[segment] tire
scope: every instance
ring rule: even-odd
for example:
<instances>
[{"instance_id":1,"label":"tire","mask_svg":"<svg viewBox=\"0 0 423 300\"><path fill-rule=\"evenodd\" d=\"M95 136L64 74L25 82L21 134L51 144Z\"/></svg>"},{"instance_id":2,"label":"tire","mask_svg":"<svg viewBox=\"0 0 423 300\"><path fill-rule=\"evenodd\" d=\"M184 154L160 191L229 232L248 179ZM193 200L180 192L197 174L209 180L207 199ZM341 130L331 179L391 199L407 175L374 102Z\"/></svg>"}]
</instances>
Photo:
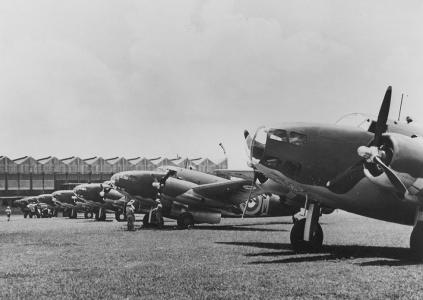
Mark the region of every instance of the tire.
<instances>
[{"instance_id":1,"label":"tire","mask_svg":"<svg viewBox=\"0 0 423 300\"><path fill-rule=\"evenodd\" d=\"M291 245L294 251L298 253L307 252L317 252L321 250L323 241L323 232L321 227L318 222L312 237L311 241L304 241L304 231L306 219L302 219L294 223L294 224L291 230L290 237Z\"/></svg>"},{"instance_id":2,"label":"tire","mask_svg":"<svg viewBox=\"0 0 423 300\"><path fill-rule=\"evenodd\" d=\"M177 220L177 224L180 229L186 229L190 228L194 226L194 219L191 213L185 212L179 216Z\"/></svg>"},{"instance_id":3,"label":"tire","mask_svg":"<svg viewBox=\"0 0 423 300\"><path fill-rule=\"evenodd\" d=\"M29 213L24 212L26 213L23 214L24 218L27 218L28 214Z\"/></svg>"},{"instance_id":4,"label":"tire","mask_svg":"<svg viewBox=\"0 0 423 300\"><path fill-rule=\"evenodd\" d=\"M84 217L85 219L89 219L93 218L93 213L91 211L88 211L84 212Z\"/></svg>"},{"instance_id":5,"label":"tire","mask_svg":"<svg viewBox=\"0 0 423 300\"><path fill-rule=\"evenodd\" d=\"M126 214L124 214L120 212L115 212L115 219L119 222L126 221L127 219ZM121 217L122 215L123 217L123 218Z\"/></svg>"},{"instance_id":6,"label":"tire","mask_svg":"<svg viewBox=\"0 0 423 300\"><path fill-rule=\"evenodd\" d=\"M150 225L149 221L148 223L149 219L148 221L149 217L149 214L148 213L144 215L143 220L143 227L149 227Z\"/></svg>"},{"instance_id":7,"label":"tire","mask_svg":"<svg viewBox=\"0 0 423 300\"><path fill-rule=\"evenodd\" d=\"M31 212L28 214L29 218L33 218L33 214Z\"/></svg>"},{"instance_id":8,"label":"tire","mask_svg":"<svg viewBox=\"0 0 423 300\"><path fill-rule=\"evenodd\" d=\"M419 261L423 261L423 222L418 222L415 227L414 227L410 237L410 245L411 257L415 260Z\"/></svg>"}]
</instances>

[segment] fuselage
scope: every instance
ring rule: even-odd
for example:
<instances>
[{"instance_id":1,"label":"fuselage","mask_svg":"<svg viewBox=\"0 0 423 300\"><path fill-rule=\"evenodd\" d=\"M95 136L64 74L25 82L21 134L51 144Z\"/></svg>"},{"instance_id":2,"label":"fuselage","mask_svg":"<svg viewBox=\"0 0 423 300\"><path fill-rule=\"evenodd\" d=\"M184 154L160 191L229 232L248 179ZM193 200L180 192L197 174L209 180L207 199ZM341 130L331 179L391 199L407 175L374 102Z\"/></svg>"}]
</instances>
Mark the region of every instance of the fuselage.
<instances>
[{"instance_id":1,"label":"fuselage","mask_svg":"<svg viewBox=\"0 0 423 300\"><path fill-rule=\"evenodd\" d=\"M357 154L358 147L370 144L373 138L372 133L359 128L330 125L299 123L292 123L270 128L266 130L262 129L256 135L251 148L252 162L256 169L272 180L286 187L295 194L306 195L310 198L332 208L339 208L351 212L370 217L393 222L412 225L414 221L416 209L414 205L401 201L395 193L376 185L369 180L362 171L353 180L347 181L340 191L334 192L327 188L327 184L342 172L351 166L360 162L360 158Z\"/></svg>"}]
</instances>

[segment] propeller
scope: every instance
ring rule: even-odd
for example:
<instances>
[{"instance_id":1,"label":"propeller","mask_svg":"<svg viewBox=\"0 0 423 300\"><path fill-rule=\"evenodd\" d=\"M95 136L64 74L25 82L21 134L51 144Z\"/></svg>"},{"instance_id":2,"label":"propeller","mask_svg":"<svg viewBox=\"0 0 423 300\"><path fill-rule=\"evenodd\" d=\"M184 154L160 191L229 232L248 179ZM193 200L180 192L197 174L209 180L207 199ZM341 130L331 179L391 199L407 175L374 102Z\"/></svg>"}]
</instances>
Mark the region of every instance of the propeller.
<instances>
[{"instance_id":1,"label":"propeller","mask_svg":"<svg viewBox=\"0 0 423 300\"><path fill-rule=\"evenodd\" d=\"M106 182L100 184L101 191L99 193L100 196L103 200L104 202L104 199L106 195L106 194L110 192L112 188L110 185L110 183L106 181Z\"/></svg>"},{"instance_id":2,"label":"propeller","mask_svg":"<svg viewBox=\"0 0 423 300\"><path fill-rule=\"evenodd\" d=\"M252 194L255 187L256 187L256 183L257 179L263 184L266 180L267 182L267 177L263 174L257 171L253 164L253 157L255 149L254 150L255 144L255 140L258 133L260 129L265 128L263 127L259 127L255 132L255 133L252 139L247 130L244 130L244 137L246 141L246 146L248 147L249 153L249 155L247 151L247 155L249 156L249 160L248 165L252 168L254 173L248 198L247 199L244 204L245 204L243 208L242 214L242 218L244 218L249 202L250 204Z\"/></svg>"},{"instance_id":3,"label":"propeller","mask_svg":"<svg viewBox=\"0 0 423 300\"><path fill-rule=\"evenodd\" d=\"M374 137L369 146L361 146L357 151L359 155L363 158L339 174L333 179L327 182L326 186L332 191L336 193L344 193L348 191L365 176L363 169L363 163L372 170L371 164L375 162L373 158L378 155L385 152L378 149L382 146L382 135L387 129L387 123L390 107L392 91L392 87L390 85L386 91L379 111L376 123L373 122L369 130L374 133Z\"/></svg>"}]
</instances>

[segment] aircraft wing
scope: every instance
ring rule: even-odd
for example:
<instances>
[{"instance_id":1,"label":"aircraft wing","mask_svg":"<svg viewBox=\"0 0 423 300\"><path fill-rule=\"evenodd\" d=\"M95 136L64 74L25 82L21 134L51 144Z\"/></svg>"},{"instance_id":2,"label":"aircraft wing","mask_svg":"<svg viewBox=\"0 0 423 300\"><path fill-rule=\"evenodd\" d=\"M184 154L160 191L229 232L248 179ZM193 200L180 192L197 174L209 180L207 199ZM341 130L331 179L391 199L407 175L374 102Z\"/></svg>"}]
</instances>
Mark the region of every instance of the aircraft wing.
<instances>
[{"instance_id":1,"label":"aircraft wing","mask_svg":"<svg viewBox=\"0 0 423 300\"><path fill-rule=\"evenodd\" d=\"M224 177L233 177L240 178L246 180L247 180L251 183L254 177L254 171L252 170L239 170L221 169L217 169L214 171L217 176Z\"/></svg>"},{"instance_id":2,"label":"aircraft wing","mask_svg":"<svg viewBox=\"0 0 423 300\"><path fill-rule=\"evenodd\" d=\"M198 186L192 189L192 194L198 197L209 199L220 202L225 204L238 205L245 202L249 195L250 194L251 182L250 180L236 180L232 181L220 182L203 185ZM254 188L252 193L252 197L265 193L259 188Z\"/></svg>"}]
</instances>

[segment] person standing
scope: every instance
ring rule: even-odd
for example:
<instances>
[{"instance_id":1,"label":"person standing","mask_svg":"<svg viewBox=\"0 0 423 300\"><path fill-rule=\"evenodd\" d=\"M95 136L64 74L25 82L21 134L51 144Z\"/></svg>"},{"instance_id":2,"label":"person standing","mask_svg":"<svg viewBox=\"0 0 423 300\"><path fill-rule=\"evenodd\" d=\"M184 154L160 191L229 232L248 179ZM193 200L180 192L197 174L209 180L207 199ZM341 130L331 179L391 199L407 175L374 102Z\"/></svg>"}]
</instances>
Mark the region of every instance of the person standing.
<instances>
[{"instance_id":1,"label":"person standing","mask_svg":"<svg viewBox=\"0 0 423 300\"><path fill-rule=\"evenodd\" d=\"M156 203L155 215L156 219L157 227L161 229L162 227L163 229L163 218L162 209L163 207L160 198L160 196L159 195L155 201Z\"/></svg>"},{"instance_id":2,"label":"person standing","mask_svg":"<svg viewBox=\"0 0 423 300\"><path fill-rule=\"evenodd\" d=\"M134 200L130 200L127 204L126 207L127 225L128 232L129 231L134 231L135 213Z\"/></svg>"},{"instance_id":3,"label":"person standing","mask_svg":"<svg viewBox=\"0 0 423 300\"><path fill-rule=\"evenodd\" d=\"M5 210L7 217L7 221L10 221L11 214L12 212L10 206L7 206L6 210Z\"/></svg>"}]
</instances>

